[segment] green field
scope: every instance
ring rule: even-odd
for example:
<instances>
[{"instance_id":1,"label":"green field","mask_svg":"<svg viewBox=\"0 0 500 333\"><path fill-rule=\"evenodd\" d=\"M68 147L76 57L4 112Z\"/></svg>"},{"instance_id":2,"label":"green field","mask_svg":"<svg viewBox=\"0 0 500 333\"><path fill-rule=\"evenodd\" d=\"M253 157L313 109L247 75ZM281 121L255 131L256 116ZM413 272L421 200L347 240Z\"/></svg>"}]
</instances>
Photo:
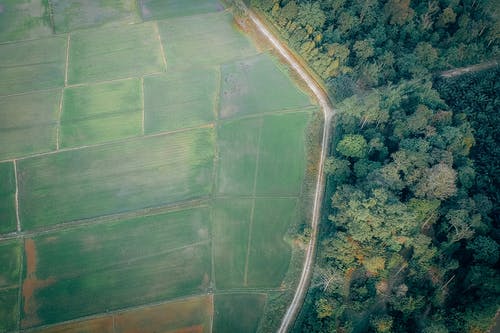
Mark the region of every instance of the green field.
<instances>
[{"instance_id":1,"label":"green field","mask_svg":"<svg viewBox=\"0 0 500 333\"><path fill-rule=\"evenodd\" d=\"M54 333L70 332L109 333L163 332L176 333L274 331L282 313L274 308L269 299L288 299L299 273L294 260L304 251L293 240L292 230L304 220L303 186L308 158L308 127L318 109L308 95L294 84L286 68L270 53L262 53L236 24L231 13L218 0L50 0L0 0L0 182L0 311L0 332L20 331Z\"/></svg>"},{"instance_id":2,"label":"green field","mask_svg":"<svg viewBox=\"0 0 500 333\"><path fill-rule=\"evenodd\" d=\"M235 62L224 64L221 69L222 73L221 78L222 83L220 101L221 99L220 113L222 118L231 117L237 115L244 115L304 107L310 105L309 97L294 86L290 79L270 56L266 54L259 55ZM279 87L279 94L276 94L277 87Z\"/></svg>"},{"instance_id":3,"label":"green field","mask_svg":"<svg viewBox=\"0 0 500 333\"><path fill-rule=\"evenodd\" d=\"M155 23L145 23L102 29L82 30L71 33L69 56L68 83L73 84L85 82L92 82L124 78L157 72L165 71L161 53L160 42L155 31Z\"/></svg>"},{"instance_id":4,"label":"green field","mask_svg":"<svg viewBox=\"0 0 500 333\"><path fill-rule=\"evenodd\" d=\"M4 97L0 97L0 142L10 143L0 145L0 160L4 159L20 157L31 154L44 152L52 150L56 148L56 135L57 119L61 94L59 89L51 90Z\"/></svg>"},{"instance_id":5,"label":"green field","mask_svg":"<svg viewBox=\"0 0 500 333\"><path fill-rule=\"evenodd\" d=\"M218 83L217 71L210 69L202 69L193 71L168 73L167 75L162 75L148 76L144 78L145 108L145 133L152 133L175 130L185 128L193 127L208 123L214 120L215 112L214 108Z\"/></svg>"},{"instance_id":6,"label":"green field","mask_svg":"<svg viewBox=\"0 0 500 333\"><path fill-rule=\"evenodd\" d=\"M17 222L16 215L15 200L16 186L15 181L14 166L12 162L7 162L3 163L0 163L0 233L6 233L15 231Z\"/></svg>"},{"instance_id":7,"label":"green field","mask_svg":"<svg viewBox=\"0 0 500 333\"><path fill-rule=\"evenodd\" d=\"M213 161L213 131L205 129L175 134L135 139L128 141L65 152L20 161L18 165L19 175L20 218L25 230L69 221L85 219L148 207L152 207L205 196L210 192Z\"/></svg>"},{"instance_id":8,"label":"green field","mask_svg":"<svg viewBox=\"0 0 500 333\"><path fill-rule=\"evenodd\" d=\"M29 309L36 309L35 313L23 313L24 318L38 317L38 323L46 324L132 305L201 292L207 287L210 270L210 254L209 233L210 221L206 219L208 207L201 207L187 210L99 224L44 235L34 238L36 264L34 268L27 267L24 271L33 273L38 281L49 281L46 286L36 289L33 297L27 299ZM51 300L58 299L57 305Z\"/></svg>"},{"instance_id":9,"label":"green field","mask_svg":"<svg viewBox=\"0 0 500 333\"><path fill-rule=\"evenodd\" d=\"M4 44L0 44L0 87L0 96L19 93L58 87L62 87L64 83L65 71L66 49L66 37L55 37L49 38Z\"/></svg>"},{"instance_id":10,"label":"green field","mask_svg":"<svg viewBox=\"0 0 500 333\"><path fill-rule=\"evenodd\" d=\"M31 39L50 35L52 32L50 25L50 20L48 12L43 0L4 0L1 2L0 13L0 42L17 40L22 39Z\"/></svg>"},{"instance_id":11,"label":"green field","mask_svg":"<svg viewBox=\"0 0 500 333\"><path fill-rule=\"evenodd\" d=\"M160 19L194 15L218 11L223 9L223 6L216 0L139 0L143 19L147 20L156 19Z\"/></svg>"},{"instance_id":12,"label":"green field","mask_svg":"<svg viewBox=\"0 0 500 333\"><path fill-rule=\"evenodd\" d=\"M231 14L225 12L170 19L159 23L160 32L164 45L169 69L176 70L183 70L200 66L211 66L237 59L257 53L247 38L241 33L232 27L233 23Z\"/></svg>"},{"instance_id":13,"label":"green field","mask_svg":"<svg viewBox=\"0 0 500 333\"><path fill-rule=\"evenodd\" d=\"M17 326L18 311L19 279L21 264L21 242L16 240L17 241L6 241L0 242L0 326L0 332L14 330Z\"/></svg>"},{"instance_id":14,"label":"green field","mask_svg":"<svg viewBox=\"0 0 500 333\"><path fill-rule=\"evenodd\" d=\"M215 296L215 304L214 327L213 331L219 333L231 333L235 332L242 333L249 333L256 332L261 317L263 312L266 301L266 294L243 294L223 294Z\"/></svg>"},{"instance_id":15,"label":"green field","mask_svg":"<svg viewBox=\"0 0 500 333\"><path fill-rule=\"evenodd\" d=\"M134 136L142 135L142 111L141 82L137 79L127 79L127 80L84 86L79 86L65 89L63 109L61 117L61 147L75 147L116 140Z\"/></svg>"},{"instance_id":16,"label":"green field","mask_svg":"<svg viewBox=\"0 0 500 333\"><path fill-rule=\"evenodd\" d=\"M113 24L126 24L138 22L139 18L136 5L136 1L132 0L94 0L90 1L86 0L50 0L54 18L55 31L58 33L72 31L81 28L85 28Z\"/></svg>"}]
</instances>

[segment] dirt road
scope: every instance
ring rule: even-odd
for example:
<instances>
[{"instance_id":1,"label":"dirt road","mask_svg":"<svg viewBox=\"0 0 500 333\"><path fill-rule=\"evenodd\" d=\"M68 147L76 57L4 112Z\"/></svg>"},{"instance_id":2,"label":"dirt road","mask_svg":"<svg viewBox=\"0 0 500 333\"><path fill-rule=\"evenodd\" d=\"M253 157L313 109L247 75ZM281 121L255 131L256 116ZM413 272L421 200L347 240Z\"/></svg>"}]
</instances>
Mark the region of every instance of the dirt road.
<instances>
[{"instance_id":1,"label":"dirt road","mask_svg":"<svg viewBox=\"0 0 500 333\"><path fill-rule=\"evenodd\" d=\"M242 5L242 9L246 12L248 17L255 25L260 33L266 38L288 63L293 70L300 76L317 99L324 115L324 123L321 152L319 163L315 194L314 195L313 211L311 225L311 237L306 252L305 260L299 283L293 299L282 321L278 332L282 333L286 332L291 328L302 305L309 283L313 267L321 204L324 191L324 184L323 167L327 152L329 138L331 118L334 112L325 93L319 85L307 71L302 66L282 42L272 34L263 22L251 11Z\"/></svg>"}]
</instances>

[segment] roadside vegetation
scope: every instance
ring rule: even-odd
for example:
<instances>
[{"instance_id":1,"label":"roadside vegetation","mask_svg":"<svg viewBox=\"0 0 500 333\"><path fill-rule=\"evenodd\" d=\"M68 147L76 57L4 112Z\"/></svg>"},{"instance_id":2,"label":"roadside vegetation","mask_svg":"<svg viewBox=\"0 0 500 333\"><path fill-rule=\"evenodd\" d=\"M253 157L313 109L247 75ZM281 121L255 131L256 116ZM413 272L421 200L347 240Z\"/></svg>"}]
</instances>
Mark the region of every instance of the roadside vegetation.
<instances>
[{"instance_id":1,"label":"roadside vegetation","mask_svg":"<svg viewBox=\"0 0 500 333\"><path fill-rule=\"evenodd\" d=\"M494 1L335 1L253 0L251 4L267 18L295 50L325 82L337 112L330 157L325 167L328 177L323 223L315 271L307 299L295 327L296 332L483 332L489 329L500 304L498 193L498 92L498 68L449 79L439 78L439 72L456 67L471 65L498 58L499 50L497 9Z\"/></svg>"}]
</instances>

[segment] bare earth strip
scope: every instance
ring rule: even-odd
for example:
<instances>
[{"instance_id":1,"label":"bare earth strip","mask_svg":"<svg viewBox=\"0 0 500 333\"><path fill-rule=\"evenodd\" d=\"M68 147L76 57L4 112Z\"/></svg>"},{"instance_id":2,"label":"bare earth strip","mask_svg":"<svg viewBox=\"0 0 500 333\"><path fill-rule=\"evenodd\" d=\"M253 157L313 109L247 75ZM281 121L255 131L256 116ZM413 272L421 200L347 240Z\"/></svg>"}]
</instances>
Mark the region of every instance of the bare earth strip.
<instances>
[{"instance_id":1,"label":"bare earth strip","mask_svg":"<svg viewBox=\"0 0 500 333\"><path fill-rule=\"evenodd\" d=\"M250 10L243 4L239 2L240 6L259 31L272 45L288 63L295 72L300 76L317 99L324 115L324 123L321 154L319 163L315 194L314 193L313 214L311 224L311 237L306 251L305 260L299 283L293 299L283 319L278 332L287 332L292 326L299 311L300 311L310 279L313 267L315 248L317 237L320 208L323 196L324 188L323 164L326 157L329 139L330 125L330 120L334 113L327 96L320 86L295 58L285 45L274 36L260 19Z\"/></svg>"},{"instance_id":2,"label":"bare earth strip","mask_svg":"<svg viewBox=\"0 0 500 333\"><path fill-rule=\"evenodd\" d=\"M462 75L464 74L476 72L481 71L492 68L498 66L498 60L493 60L491 61L490 61L478 64L460 68L457 68L450 70L442 72L441 75L442 77L449 78Z\"/></svg>"},{"instance_id":3,"label":"bare earth strip","mask_svg":"<svg viewBox=\"0 0 500 333\"><path fill-rule=\"evenodd\" d=\"M18 180L17 163L15 159L13 162L14 168L15 184L16 188L15 193L15 202L16 220L16 224L17 228L16 229L17 233L21 232L21 227L19 213L19 201L18 199L19 197Z\"/></svg>"}]
</instances>

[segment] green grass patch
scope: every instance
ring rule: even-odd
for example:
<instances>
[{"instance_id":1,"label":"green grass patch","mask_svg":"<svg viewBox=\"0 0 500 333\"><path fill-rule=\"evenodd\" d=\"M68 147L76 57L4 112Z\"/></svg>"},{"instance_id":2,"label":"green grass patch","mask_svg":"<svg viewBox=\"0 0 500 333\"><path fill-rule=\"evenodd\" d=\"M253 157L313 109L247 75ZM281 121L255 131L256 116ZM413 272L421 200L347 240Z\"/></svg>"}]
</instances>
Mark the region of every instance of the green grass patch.
<instances>
[{"instance_id":1,"label":"green grass patch","mask_svg":"<svg viewBox=\"0 0 500 333\"><path fill-rule=\"evenodd\" d=\"M11 288L13 289L0 290L0 332L7 332L16 330L17 328L18 309L19 305L18 297L19 293L18 288Z\"/></svg>"},{"instance_id":2,"label":"green grass patch","mask_svg":"<svg viewBox=\"0 0 500 333\"><path fill-rule=\"evenodd\" d=\"M71 147L99 143L134 136L139 136L142 132L142 108L141 83L139 79L130 79L121 81L85 86L79 86L65 89L63 109L61 120L61 147Z\"/></svg>"},{"instance_id":3,"label":"green grass patch","mask_svg":"<svg viewBox=\"0 0 500 333\"><path fill-rule=\"evenodd\" d=\"M250 248L248 275L248 285L251 287L279 287L284 277L289 266L291 255L291 247L284 241L284 237L290 225L296 222L297 218L297 199L266 198L264 199L256 199L251 241Z\"/></svg>"},{"instance_id":4,"label":"green grass patch","mask_svg":"<svg viewBox=\"0 0 500 333\"><path fill-rule=\"evenodd\" d=\"M31 39L39 37L48 36L52 34L52 29L50 25L50 21L49 14L43 0L3 0L0 5L0 42L24 39Z\"/></svg>"},{"instance_id":5,"label":"green grass patch","mask_svg":"<svg viewBox=\"0 0 500 333\"><path fill-rule=\"evenodd\" d=\"M214 332L221 333L231 333L235 332L242 333L252 333L256 332L263 312L266 301L266 294L239 294L224 294L215 296Z\"/></svg>"},{"instance_id":6,"label":"green grass patch","mask_svg":"<svg viewBox=\"0 0 500 333\"><path fill-rule=\"evenodd\" d=\"M211 332L210 327L212 307L211 304L211 297L203 296L175 302L148 307L134 311L129 311L120 314L115 317L115 325L116 333L156 332L201 333L205 332L207 333Z\"/></svg>"},{"instance_id":7,"label":"green grass patch","mask_svg":"<svg viewBox=\"0 0 500 333\"><path fill-rule=\"evenodd\" d=\"M171 19L163 22L159 22L159 27L167 58L169 67L175 70L183 70L191 68L194 66L211 66L258 53L248 39L233 26L233 18L231 14L226 12L222 12Z\"/></svg>"},{"instance_id":8,"label":"green grass patch","mask_svg":"<svg viewBox=\"0 0 500 333\"><path fill-rule=\"evenodd\" d=\"M36 289L33 298L27 300L28 304L24 309L33 309L33 313L23 313L23 319L28 323L33 316L39 319L38 324L54 323L100 312L202 292L208 287L211 266L209 237L210 233L209 207L199 207L191 209L92 225L39 236L34 239L37 260L35 276L37 280L49 282ZM30 272L32 268L28 267L23 271Z\"/></svg>"},{"instance_id":9,"label":"green grass patch","mask_svg":"<svg viewBox=\"0 0 500 333\"><path fill-rule=\"evenodd\" d=\"M57 119L61 90L50 90L48 91L35 92L27 94L0 97L0 143L0 159L5 159L21 157L26 155L50 151L56 149L56 135Z\"/></svg>"},{"instance_id":10,"label":"green grass patch","mask_svg":"<svg viewBox=\"0 0 500 333\"><path fill-rule=\"evenodd\" d=\"M47 155L19 161L18 170L20 209L21 221L25 230L63 222L83 219L149 207L153 207L205 196L210 193L213 166L214 144L214 134L212 129L201 129L176 134L133 139L128 141Z\"/></svg>"},{"instance_id":11,"label":"green grass patch","mask_svg":"<svg viewBox=\"0 0 500 333\"><path fill-rule=\"evenodd\" d=\"M147 20L168 18L194 15L218 11L223 9L223 6L216 0L139 0L143 19Z\"/></svg>"},{"instance_id":12,"label":"green grass patch","mask_svg":"<svg viewBox=\"0 0 500 333\"><path fill-rule=\"evenodd\" d=\"M256 56L223 65L221 69L222 75L221 99L220 113L222 118L225 118L237 115L244 115L261 113L273 111L298 108L307 106L311 104L309 97L292 83L289 76L285 73L283 68L267 54L261 54Z\"/></svg>"},{"instance_id":13,"label":"green grass patch","mask_svg":"<svg viewBox=\"0 0 500 333\"><path fill-rule=\"evenodd\" d=\"M21 263L21 253L22 249L21 242L17 240L13 241L4 241L0 242L0 289L14 286L18 286L19 282L19 278Z\"/></svg>"},{"instance_id":14,"label":"green grass patch","mask_svg":"<svg viewBox=\"0 0 500 333\"><path fill-rule=\"evenodd\" d=\"M12 162L6 162L4 163L0 163L0 233L6 233L16 231L16 226L17 220L16 216L15 199L16 186L15 182L14 165Z\"/></svg>"},{"instance_id":15,"label":"green grass patch","mask_svg":"<svg viewBox=\"0 0 500 333\"><path fill-rule=\"evenodd\" d=\"M184 72L173 72L166 75L148 76L144 78L145 108L145 133L151 133L174 130L192 127L210 122L214 120L215 97L218 84L217 73L214 69L204 69Z\"/></svg>"},{"instance_id":16,"label":"green grass patch","mask_svg":"<svg viewBox=\"0 0 500 333\"><path fill-rule=\"evenodd\" d=\"M243 287L249 230L252 200L248 199L217 199L214 208L214 228L215 272L215 278L217 289L220 290Z\"/></svg>"},{"instance_id":17,"label":"green grass patch","mask_svg":"<svg viewBox=\"0 0 500 333\"><path fill-rule=\"evenodd\" d=\"M271 115L265 116L261 135L260 154L257 178L256 194L260 195L299 195L304 177L307 157L305 148L306 136L306 129L311 116L311 112L298 112L296 113L291 113Z\"/></svg>"},{"instance_id":18,"label":"green grass patch","mask_svg":"<svg viewBox=\"0 0 500 333\"><path fill-rule=\"evenodd\" d=\"M135 0L94 0L90 1L86 0L50 0L52 7L54 18L55 31L58 33L72 31L76 29L94 27L109 24L127 24L140 21Z\"/></svg>"},{"instance_id":19,"label":"green grass patch","mask_svg":"<svg viewBox=\"0 0 500 333\"><path fill-rule=\"evenodd\" d=\"M71 34L68 80L70 84L108 80L131 77L165 70L160 49L160 44L153 23L145 23L104 29L82 30Z\"/></svg>"},{"instance_id":20,"label":"green grass patch","mask_svg":"<svg viewBox=\"0 0 500 333\"><path fill-rule=\"evenodd\" d=\"M0 96L36 90L48 89L56 87L62 87L64 84L66 53L66 37L54 37L52 38L34 40L4 44L0 44L0 87Z\"/></svg>"},{"instance_id":21,"label":"green grass patch","mask_svg":"<svg viewBox=\"0 0 500 333\"><path fill-rule=\"evenodd\" d=\"M113 326L113 319L111 316L107 316L107 317L85 320L75 322L71 322L64 324L32 330L29 332L46 333L66 333L70 332L79 333L115 333Z\"/></svg>"},{"instance_id":22,"label":"green grass patch","mask_svg":"<svg viewBox=\"0 0 500 333\"><path fill-rule=\"evenodd\" d=\"M218 129L218 148L219 154L217 188L217 192L221 194L246 195L252 195L254 186L255 172L259 147L259 132L263 122L258 118L242 119L223 122Z\"/></svg>"}]
</instances>

